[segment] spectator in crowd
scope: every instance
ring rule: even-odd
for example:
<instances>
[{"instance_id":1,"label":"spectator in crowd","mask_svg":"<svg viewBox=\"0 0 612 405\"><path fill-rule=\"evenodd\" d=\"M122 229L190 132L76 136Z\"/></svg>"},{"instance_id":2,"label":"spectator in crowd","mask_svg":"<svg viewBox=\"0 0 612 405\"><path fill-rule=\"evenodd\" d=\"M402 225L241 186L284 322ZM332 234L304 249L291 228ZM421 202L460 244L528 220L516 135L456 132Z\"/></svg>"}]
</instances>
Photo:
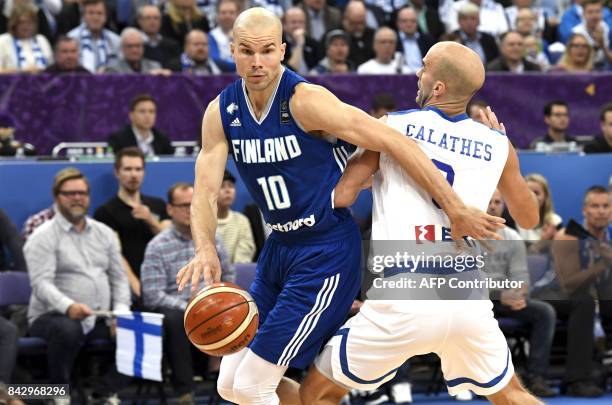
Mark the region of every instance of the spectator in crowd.
<instances>
[{"instance_id":1,"label":"spectator in crowd","mask_svg":"<svg viewBox=\"0 0 612 405\"><path fill-rule=\"evenodd\" d=\"M121 36L121 54L119 58L112 60L104 70L107 73L122 73L139 74L137 73L170 75L172 71L163 69L159 62L145 58L144 51L145 36L142 32L132 27L128 27L123 30Z\"/></svg>"},{"instance_id":2,"label":"spectator in crowd","mask_svg":"<svg viewBox=\"0 0 612 405\"><path fill-rule=\"evenodd\" d=\"M357 74L395 74L402 73L403 67L402 60L399 53L395 52L397 45L397 34L392 29L383 26L377 30L374 39L374 47L375 57L357 67Z\"/></svg>"},{"instance_id":3,"label":"spectator in crowd","mask_svg":"<svg viewBox=\"0 0 612 405\"><path fill-rule=\"evenodd\" d=\"M500 57L489 63L486 67L488 71L522 73L528 71L540 71L540 66L525 59L525 48L524 39L517 31L510 31L500 36Z\"/></svg>"},{"instance_id":4,"label":"spectator in crowd","mask_svg":"<svg viewBox=\"0 0 612 405\"><path fill-rule=\"evenodd\" d=\"M22 156L24 155L31 156L36 154L36 149L32 144L15 140L16 121L12 114L5 112L0 112L0 156Z\"/></svg>"},{"instance_id":5,"label":"spectator in crowd","mask_svg":"<svg viewBox=\"0 0 612 405\"><path fill-rule=\"evenodd\" d=\"M600 300L600 309L604 325L610 325L609 295L601 295L610 293L610 280L608 274L612 264L612 251L609 244L610 232L608 221L611 213L610 206L610 195L604 187L594 186L588 189L583 200L584 229L590 235L591 242L587 242L584 237L576 237L567 229L560 230L555 236L552 251L555 264L556 278L560 288L555 296L549 293L550 303L555 307L560 318L567 321L567 353L565 380L567 384L567 396L596 397L603 395L603 391L593 379L594 366L593 359L594 346L595 294Z\"/></svg>"},{"instance_id":6,"label":"spectator in crowd","mask_svg":"<svg viewBox=\"0 0 612 405\"><path fill-rule=\"evenodd\" d=\"M79 45L76 39L64 36L60 36L55 45L55 63L49 66L45 69L45 73L59 74L70 73L91 73L79 63Z\"/></svg>"},{"instance_id":7,"label":"spectator in crowd","mask_svg":"<svg viewBox=\"0 0 612 405\"><path fill-rule=\"evenodd\" d=\"M138 11L137 22L140 29L145 35L145 43L144 56L145 58L159 62L162 66L166 66L169 61L180 55L180 47L177 41L164 37L160 33L162 16L158 7L153 5L144 5Z\"/></svg>"},{"instance_id":8,"label":"spectator in crowd","mask_svg":"<svg viewBox=\"0 0 612 405\"><path fill-rule=\"evenodd\" d=\"M583 10L583 22L572 28L572 33L579 33L584 35L587 39L592 47L596 50L594 58L594 65L599 70L606 70L612 61L612 49L610 49L610 28L602 18L603 14L603 0L583 0L582 4Z\"/></svg>"},{"instance_id":9,"label":"spectator in crowd","mask_svg":"<svg viewBox=\"0 0 612 405\"><path fill-rule=\"evenodd\" d=\"M549 69L550 63L546 55L542 50L543 42L535 36L529 35L524 37L525 53L525 59L530 62L536 64L540 67L540 70L545 71Z\"/></svg>"},{"instance_id":10,"label":"spectator in crowd","mask_svg":"<svg viewBox=\"0 0 612 405\"><path fill-rule=\"evenodd\" d=\"M175 152L168 137L162 132L155 128L157 109L157 105L155 99L151 96L147 94L141 94L136 96L130 101L129 110L129 116L130 124L109 136L108 143L115 153L120 152L123 148L137 146L145 156L162 155L170 155Z\"/></svg>"},{"instance_id":11,"label":"spectator in crowd","mask_svg":"<svg viewBox=\"0 0 612 405\"><path fill-rule=\"evenodd\" d=\"M584 147L585 153L612 153L612 103L607 103L601 110L600 115L601 135L596 137L595 139Z\"/></svg>"},{"instance_id":12,"label":"spectator in crowd","mask_svg":"<svg viewBox=\"0 0 612 405\"><path fill-rule=\"evenodd\" d=\"M115 233L107 226L87 216L90 199L89 183L81 173L75 169L63 171L63 176L57 176L52 188L57 214L30 236L24 248L32 289L28 312L28 319L31 336L43 338L47 344L47 355L49 384L69 384L74 362L83 344L93 339L110 339L113 333L106 320L93 315L93 311L107 310L128 311L130 303L129 288L125 272L121 265L119 242ZM118 400L114 394L121 386L115 367L109 367L109 372L94 390L94 399L112 401Z\"/></svg>"},{"instance_id":13,"label":"spectator in crowd","mask_svg":"<svg viewBox=\"0 0 612 405\"><path fill-rule=\"evenodd\" d=\"M394 97L391 93L379 93L375 94L372 100L372 106L370 111L370 115L378 119L390 112L393 112L397 110L397 105L396 101Z\"/></svg>"},{"instance_id":14,"label":"spectator in crowd","mask_svg":"<svg viewBox=\"0 0 612 405\"><path fill-rule=\"evenodd\" d=\"M435 42L433 38L428 34L419 31L418 19L416 11L411 7L405 7L399 10L396 21L399 35L399 39L397 49L402 55L403 64L402 69L402 73L416 73L422 66L422 60L431 47Z\"/></svg>"},{"instance_id":15,"label":"spectator in crowd","mask_svg":"<svg viewBox=\"0 0 612 405\"><path fill-rule=\"evenodd\" d=\"M528 186L535 195L538 202L539 210L539 222L537 226L532 229L524 229L517 225L517 230L522 239L529 244L538 241L548 241L552 240L559 226L561 225L562 219L554 210L552 198L548 182L545 177L537 173L527 174L525 178ZM530 252L537 253L541 250L536 247L537 244L533 244L530 249ZM546 244L540 244L541 247Z\"/></svg>"},{"instance_id":16,"label":"spectator in crowd","mask_svg":"<svg viewBox=\"0 0 612 405\"><path fill-rule=\"evenodd\" d=\"M69 32L68 36L75 39L79 42L79 63L91 72L98 72L109 64L110 61L118 57L120 50L120 40L119 35L103 27L107 20L107 7L104 0L83 0L82 6L83 10L83 21L80 25Z\"/></svg>"},{"instance_id":17,"label":"spectator in crowd","mask_svg":"<svg viewBox=\"0 0 612 405\"><path fill-rule=\"evenodd\" d=\"M9 31L8 26L8 22L13 11L17 7L26 7L33 8L35 13L35 20L38 34L43 35L49 43L53 42L55 34L55 29L51 27L51 22L56 23L52 13L49 12L49 7L58 11L61 7L61 0L5 0L2 8L2 2L0 2L0 6L3 10L0 10L0 34Z\"/></svg>"},{"instance_id":18,"label":"spectator in crowd","mask_svg":"<svg viewBox=\"0 0 612 405\"><path fill-rule=\"evenodd\" d=\"M547 302L529 298L529 284L530 278L527 266L527 252L522 239L516 231L508 227L503 227L496 232L502 237L502 242L496 243L492 253L487 256L487 277L500 281L507 280L522 283L521 288L511 289L497 289L488 291L494 304L494 313L497 318L508 318L515 319L528 324L530 349L526 375L524 381L528 389L535 395L539 397L552 397L556 394L545 381L546 371L549 366L550 352L555 331L556 315L553 307ZM501 217L504 211L505 205L500 192L496 190L489 203L487 214Z\"/></svg>"},{"instance_id":19,"label":"spectator in crowd","mask_svg":"<svg viewBox=\"0 0 612 405\"><path fill-rule=\"evenodd\" d=\"M163 37L171 38L183 46L186 39L186 35L193 30L197 29L207 33L209 30L209 26L207 16L200 11L196 5L195 0L170 0L162 19L161 33Z\"/></svg>"},{"instance_id":20,"label":"spectator in crowd","mask_svg":"<svg viewBox=\"0 0 612 405\"><path fill-rule=\"evenodd\" d=\"M350 40L348 35L342 30L337 29L329 32L325 37L326 56L319 63L310 73L313 74L340 73L346 73L354 71L354 67L353 62L348 59L349 51L349 44Z\"/></svg>"},{"instance_id":21,"label":"spectator in crowd","mask_svg":"<svg viewBox=\"0 0 612 405\"><path fill-rule=\"evenodd\" d=\"M458 18L459 10L466 4L470 2L479 7L479 19L480 23L478 27L479 31L484 32L496 37L508 31L508 23L502 5L492 0L458 0L450 5L448 12L445 16L441 16L446 26L448 32L458 30Z\"/></svg>"},{"instance_id":22,"label":"spectator in crowd","mask_svg":"<svg viewBox=\"0 0 612 405\"><path fill-rule=\"evenodd\" d=\"M179 396L179 404L194 404L193 364L195 360L192 356L192 346L185 333L183 323L184 312L190 299L190 292L186 289L179 293L176 287L176 276L179 270L190 261L195 252L190 225L191 220L190 209L194 188L188 183L177 183L169 188L167 210L172 220L172 225L155 236L147 245L141 275L144 303L146 307L164 314L163 328L164 332L164 352L172 371L172 381L175 391ZM233 270L226 252L221 243L217 238L217 251L221 265L223 281L234 281Z\"/></svg>"},{"instance_id":23,"label":"spectator in crowd","mask_svg":"<svg viewBox=\"0 0 612 405\"><path fill-rule=\"evenodd\" d=\"M416 12L420 34L427 34L432 37L434 41L439 39L441 35L445 33L445 28L440 18L438 9L435 5L435 3L427 0L411 0L410 3Z\"/></svg>"},{"instance_id":24,"label":"spectator in crowd","mask_svg":"<svg viewBox=\"0 0 612 405\"><path fill-rule=\"evenodd\" d=\"M236 67L231 52L230 45L232 38L232 29L239 12L239 8L237 0L220 0L217 4L217 11L216 16L217 22L217 26L209 32L208 36L209 48L209 55L212 59L223 72L236 72Z\"/></svg>"},{"instance_id":25,"label":"spectator in crowd","mask_svg":"<svg viewBox=\"0 0 612 405\"><path fill-rule=\"evenodd\" d=\"M224 246L229 255L231 263L247 263L252 262L255 252L255 247L254 240L249 221L246 216L230 209L235 200L236 193L235 186L235 178L230 172L225 171L222 184L217 202L217 216L218 220L217 233L220 236Z\"/></svg>"},{"instance_id":26,"label":"spectator in crowd","mask_svg":"<svg viewBox=\"0 0 612 405\"><path fill-rule=\"evenodd\" d=\"M572 5L563 13L558 29L558 35L559 39L562 43L566 43L569 39L572 33L573 28L583 22L584 14L584 6L585 0L574 0ZM602 16L609 28L612 24L612 14L608 7L604 7Z\"/></svg>"},{"instance_id":27,"label":"spectator in crowd","mask_svg":"<svg viewBox=\"0 0 612 405\"><path fill-rule=\"evenodd\" d=\"M481 110L485 110L488 105L484 100L476 99L472 99L467 106L467 113L470 118L475 121L482 123L482 118L480 114Z\"/></svg>"},{"instance_id":28,"label":"spectator in crowd","mask_svg":"<svg viewBox=\"0 0 612 405\"><path fill-rule=\"evenodd\" d=\"M23 271L27 271L26 263L23 254L23 239L10 219L3 210L0 209L0 271L6 270ZM1 366L0 368L0 382L2 380Z\"/></svg>"},{"instance_id":29,"label":"spectator in crowd","mask_svg":"<svg viewBox=\"0 0 612 405\"><path fill-rule=\"evenodd\" d=\"M550 69L556 71L561 71L571 73L584 73L593 71L595 51L585 36L577 33L571 35L563 53L557 65Z\"/></svg>"},{"instance_id":30,"label":"spectator in crowd","mask_svg":"<svg viewBox=\"0 0 612 405\"><path fill-rule=\"evenodd\" d=\"M116 232L120 240L122 255L127 262L126 268L131 289L137 297L141 297L140 271L147 243L157 234L170 225L169 219L164 201L159 198L142 194L141 189L145 174L145 157L141 150L136 147L127 147L118 152L115 156L114 173L118 181L118 193L95 210L94 218L108 226Z\"/></svg>"},{"instance_id":31,"label":"spectator in crowd","mask_svg":"<svg viewBox=\"0 0 612 405\"><path fill-rule=\"evenodd\" d=\"M542 8L534 6L533 0L512 0L513 5L506 8L505 12L510 30L516 30L522 33L518 26L522 23L521 19L529 19L529 23L532 27L530 34L542 33L544 31L546 22L544 13Z\"/></svg>"},{"instance_id":32,"label":"spectator in crowd","mask_svg":"<svg viewBox=\"0 0 612 405\"><path fill-rule=\"evenodd\" d=\"M177 58L169 62L168 67L175 72L180 72L197 75L207 75L220 74L221 70L209 56L208 36L202 31L198 30L194 30L188 33L185 40L184 52Z\"/></svg>"},{"instance_id":33,"label":"spectator in crowd","mask_svg":"<svg viewBox=\"0 0 612 405\"><path fill-rule=\"evenodd\" d=\"M305 13L306 19L306 34L317 41L323 41L325 34L328 32L342 27L342 16L339 10L335 7L327 5L325 0L304 0L301 6Z\"/></svg>"},{"instance_id":34,"label":"spectator in crowd","mask_svg":"<svg viewBox=\"0 0 612 405\"><path fill-rule=\"evenodd\" d=\"M26 4L13 7L8 21L7 32L0 35L0 73L26 72L33 73L39 72L43 70L52 63L53 57L52 50L48 40L44 36L37 33L37 8L31 4Z\"/></svg>"},{"instance_id":35,"label":"spectator in crowd","mask_svg":"<svg viewBox=\"0 0 612 405\"><path fill-rule=\"evenodd\" d=\"M400 9L410 4L409 0L365 0L365 3L369 6L375 6L382 10L383 16L383 21L381 21L381 25L393 27L395 17Z\"/></svg>"},{"instance_id":36,"label":"spectator in crowd","mask_svg":"<svg viewBox=\"0 0 612 405\"><path fill-rule=\"evenodd\" d=\"M567 103L561 100L554 100L549 102L545 105L543 110L544 116L544 121L547 126L547 131L545 135L533 139L530 145L530 149L535 149L540 142L548 144L562 142L573 142L574 138L566 134L569 126L570 118L569 109Z\"/></svg>"},{"instance_id":37,"label":"spectator in crowd","mask_svg":"<svg viewBox=\"0 0 612 405\"><path fill-rule=\"evenodd\" d=\"M491 35L479 30L480 18L480 9L474 4L467 1L458 11L458 21L459 29L455 31L460 37L460 43L468 47L477 53L485 65L496 59L499 55L499 50L495 38Z\"/></svg>"},{"instance_id":38,"label":"spectator in crowd","mask_svg":"<svg viewBox=\"0 0 612 405\"><path fill-rule=\"evenodd\" d=\"M319 43L306 34L305 26L306 18L304 10L298 7L290 7L285 12L283 19L283 41L286 45L285 56L284 61L289 67L298 73L304 75L314 68L322 57L323 52Z\"/></svg>"},{"instance_id":39,"label":"spectator in crowd","mask_svg":"<svg viewBox=\"0 0 612 405\"><path fill-rule=\"evenodd\" d=\"M374 30L366 26L366 9L363 2L356 0L350 0L345 9L342 22L344 30L348 35L350 39L349 55L349 59L358 66L373 58L374 58L373 44L374 38Z\"/></svg>"}]
</instances>

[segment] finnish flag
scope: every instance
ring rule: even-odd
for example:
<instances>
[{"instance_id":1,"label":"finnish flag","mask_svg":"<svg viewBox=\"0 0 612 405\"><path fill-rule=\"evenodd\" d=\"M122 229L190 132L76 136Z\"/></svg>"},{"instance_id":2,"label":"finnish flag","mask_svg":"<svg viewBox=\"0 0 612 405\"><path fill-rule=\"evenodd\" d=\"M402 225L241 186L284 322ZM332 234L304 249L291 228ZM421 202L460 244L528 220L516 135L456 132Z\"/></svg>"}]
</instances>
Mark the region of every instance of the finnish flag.
<instances>
[{"instance_id":1,"label":"finnish flag","mask_svg":"<svg viewBox=\"0 0 612 405\"><path fill-rule=\"evenodd\" d=\"M124 313L116 313L117 326L116 351L116 358L117 370L122 374L155 381L162 381L162 332L163 314L142 312L128 312Z\"/></svg>"}]
</instances>

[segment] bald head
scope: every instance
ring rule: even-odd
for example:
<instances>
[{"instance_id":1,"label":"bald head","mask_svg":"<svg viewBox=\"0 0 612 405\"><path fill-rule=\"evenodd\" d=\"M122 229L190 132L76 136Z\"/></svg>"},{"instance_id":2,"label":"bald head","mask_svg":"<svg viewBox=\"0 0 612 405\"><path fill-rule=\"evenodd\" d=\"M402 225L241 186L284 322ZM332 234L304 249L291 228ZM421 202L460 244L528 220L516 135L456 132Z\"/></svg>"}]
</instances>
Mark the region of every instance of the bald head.
<instances>
[{"instance_id":1,"label":"bald head","mask_svg":"<svg viewBox=\"0 0 612 405\"><path fill-rule=\"evenodd\" d=\"M271 35L278 39L279 43L282 42L282 24L280 19L273 13L261 7L255 7L246 10L239 15L234 24L233 31L233 36L235 39L243 36L244 34L257 36L262 35Z\"/></svg>"},{"instance_id":2,"label":"bald head","mask_svg":"<svg viewBox=\"0 0 612 405\"><path fill-rule=\"evenodd\" d=\"M434 79L442 82L446 85L448 95L454 98L469 98L483 86L485 74L484 67L480 58L474 51L458 43L449 41L436 43L429 51L426 56L428 66L432 67Z\"/></svg>"}]
</instances>

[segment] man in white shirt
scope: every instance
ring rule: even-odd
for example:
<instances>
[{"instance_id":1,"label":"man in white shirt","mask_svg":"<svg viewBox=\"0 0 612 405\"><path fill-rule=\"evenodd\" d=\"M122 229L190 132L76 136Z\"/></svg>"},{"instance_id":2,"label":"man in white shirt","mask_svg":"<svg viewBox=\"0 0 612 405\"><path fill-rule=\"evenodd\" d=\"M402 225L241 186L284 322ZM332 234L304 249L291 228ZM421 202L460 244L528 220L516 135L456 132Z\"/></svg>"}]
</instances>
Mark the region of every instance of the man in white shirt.
<instances>
[{"instance_id":1,"label":"man in white shirt","mask_svg":"<svg viewBox=\"0 0 612 405\"><path fill-rule=\"evenodd\" d=\"M480 7L480 21L479 30L494 36L498 36L508 31L508 25L502 5L492 0L459 0L452 4L446 15L440 15L447 28L447 32L455 31L458 27L458 13L464 4L470 2Z\"/></svg>"},{"instance_id":2,"label":"man in white shirt","mask_svg":"<svg viewBox=\"0 0 612 405\"><path fill-rule=\"evenodd\" d=\"M387 27L381 27L376 31L374 39L374 50L376 57L360 65L357 70L357 74L396 74L402 72L402 68L401 59L399 58L400 54L395 52L397 44L397 34L391 29Z\"/></svg>"},{"instance_id":3,"label":"man in white shirt","mask_svg":"<svg viewBox=\"0 0 612 405\"><path fill-rule=\"evenodd\" d=\"M603 4L602 0L586 0L582 3L583 11L583 22L572 29L572 33L579 33L585 35L589 42L596 50L595 63L599 68L605 68L612 60L612 51L610 48L610 30L603 18Z\"/></svg>"},{"instance_id":4,"label":"man in white shirt","mask_svg":"<svg viewBox=\"0 0 612 405\"><path fill-rule=\"evenodd\" d=\"M82 5L83 11L83 23L69 32L68 37L76 39L79 43L79 58L80 64L90 71L94 73L107 66L111 60L118 57L120 50L120 37L115 33L104 28L107 18L107 10L104 0L84 0Z\"/></svg>"},{"instance_id":5,"label":"man in white shirt","mask_svg":"<svg viewBox=\"0 0 612 405\"><path fill-rule=\"evenodd\" d=\"M239 12L239 7L236 0L221 0L217 5L217 12L216 14L217 26L208 33L209 51L210 58L217 64L222 71L227 72L235 72L235 65L231 53L230 48L232 28Z\"/></svg>"}]
</instances>

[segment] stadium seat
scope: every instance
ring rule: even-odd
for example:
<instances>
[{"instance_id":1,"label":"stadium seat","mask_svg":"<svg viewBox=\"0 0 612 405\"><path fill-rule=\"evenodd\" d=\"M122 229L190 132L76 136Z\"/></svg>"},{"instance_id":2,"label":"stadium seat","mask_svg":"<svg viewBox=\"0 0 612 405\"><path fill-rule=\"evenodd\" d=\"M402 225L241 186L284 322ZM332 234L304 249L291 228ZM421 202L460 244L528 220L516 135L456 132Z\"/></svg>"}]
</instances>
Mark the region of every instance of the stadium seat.
<instances>
[{"instance_id":1,"label":"stadium seat","mask_svg":"<svg viewBox=\"0 0 612 405\"><path fill-rule=\"evenodd\" d=\"M31 292L31 286L27 272L7 271L5 272L0 272L0 307L12 305L28 305ZM18 341L18 351L19 355L39 355L45 353L47 344L43 339L35 337L21 337Z\"/></svg>"},{"instance_id":2,"label":"stadium seat","mask_svg":"<svg viewBox=\"0 0 612 405\"><path fill-rule=\"evenodd\" d=\"M255 278L256 268L256 263L234 263L235 268L236 278L235 283L239 286L247 290L250 286Z\"/></svg>"}]
</instances>

